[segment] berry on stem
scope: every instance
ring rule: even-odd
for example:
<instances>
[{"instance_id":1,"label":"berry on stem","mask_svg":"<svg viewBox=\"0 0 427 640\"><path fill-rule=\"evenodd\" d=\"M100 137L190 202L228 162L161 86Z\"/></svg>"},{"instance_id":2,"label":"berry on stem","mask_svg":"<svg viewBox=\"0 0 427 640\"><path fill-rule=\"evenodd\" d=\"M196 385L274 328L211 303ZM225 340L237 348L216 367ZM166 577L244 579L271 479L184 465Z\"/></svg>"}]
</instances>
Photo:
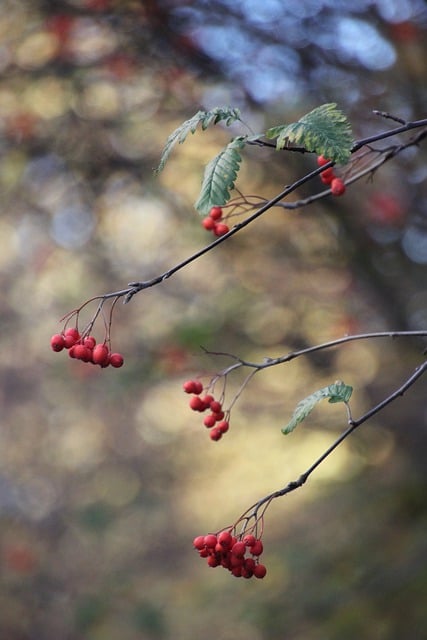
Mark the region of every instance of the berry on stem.
<instances>
[{"instance_id":1,"label":"berry on stem","mask_svg":"<svg viewBox=\"0 0 427 640\"><path fill-rule=\"evenodd\" d=\"M114 368L118 368L122 367L124 363L124 359L121 353L112 353L109 358L109 364Z\"/></svg>"},{"instance_id":2,"label":"berry on stem","mask_svg":"<svg viewBox=\"0 0 427 640\"><path fill-rule=\"evenodd\" d=\"M330 162L330 160L326 158L322 155L319 155L317 158L317 163L319 167L323 166Z\"/></svg>"},{"instance_id":3,"label":"berry on stem","mask_svg":"<svg viewBox=\"0 0 427 640\"><path fill-rule=\"evenodd\" d=\"M335 196L340 196L344 194L346 190L346 187L344 182L339 178L334 178L331 182L331 193Z\"/></svg>"},{"instance_id":4,"label":"berry on stem","mask_svg":"<svg viewBox=\"0 0 427 640\"><path fill-rule=\"evenodd\" d=\"M208 216L209 217L205 217L202 221L202 225L205 229L209 231L213 230L216 224L214 219L212 217Z\"/></svg>"},{"instance_id":5,"label":"berry on stem","mask_svg":"<svg viewBox=\"0 0 427 640\"><path fill-rule=\"evenodd\" d=\"M216 221L222 218L222 207L218 206L214 206L210 209L209 216L211 219Z\"/></svg>"},{"instance_id":6,"label":"berry on stem","mask_svg":"<svg viewBox=\"0 0 427 640\"><path fill-rule=\"evenodd\" d=\"M59 352L64 349L65 345L65 343L64 338L62 334L56 334L52 336L50 343L52 350L56 352Z\"/></svg>"},{"instance_id":7,"label":"berry on stem","mask_svg":"<svg viewBox=\"0 0 427 640\"><path fill-rule=\"evenodd\" d=\"M216 223L213 230L215 236L219 237L224 235L230 231L229 226L223 223Z\"/></svg>"}]
</instances>

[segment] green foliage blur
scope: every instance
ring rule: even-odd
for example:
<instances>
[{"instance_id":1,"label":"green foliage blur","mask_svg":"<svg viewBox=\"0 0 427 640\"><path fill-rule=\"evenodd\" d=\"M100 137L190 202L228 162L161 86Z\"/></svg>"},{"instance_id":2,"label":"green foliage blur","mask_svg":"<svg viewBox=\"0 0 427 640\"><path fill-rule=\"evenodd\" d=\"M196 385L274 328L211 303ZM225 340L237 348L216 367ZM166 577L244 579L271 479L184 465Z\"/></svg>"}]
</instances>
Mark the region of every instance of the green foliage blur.
<instances>
[{"instance_id":1,"label":"green foliage blur","mask_svg":"<svg viewBox=\"0 0 427 640\"><path fill-rule=\"evenodd\" d=\"M338 102L358 138L390 128L392 123L371 113L375 108L409 120L425 117L427 11L421 0L283 2L136 0L3 0L0 16L0 273L1 409L0 432L0 639L14 640L333 640L427 638L426 492L427 414L424 381L352 435L300 490L273 503L266 515L263 558L269 572L264 580L234 580L227 571L209 569L192 549L192 538L232 523L253 502L299 476L346 427L342 405L319 405L295 433L285 439L280 431L300 399L340 378L353 387L352 407L358 416L401 384L422 359L422 340L355 343L258 374L233 410L230 431L218 444L210 441L198 415L191 412L181 382L202 373L208 377L230 362L226 357L208 356L200 347L259 360L355 332L427 328L427 272L426 145L408 151L383 167L369 182L353 185L344 197L326 200L294 213L275 209L217 249L158 286L138 294L127 306L117 305L112 328L113 347L126 356L120 371L89 366L49 350L50 336L61 329L60 318L87 299L160 274L212 240L192 206L198 195L204 166L226 143L234 126L195 134L175 150L161 176L152 174L169 133L198 110L226 104L239 109L255 131L293 121L323 103ZM252 148L245 157L237 185L243 193L270 197L315 166L315 158ZM242 379L230 377L226 393L235 394ZM320 184L309 183L297 198L316 192Z\"/></svg>"}]
</instances>

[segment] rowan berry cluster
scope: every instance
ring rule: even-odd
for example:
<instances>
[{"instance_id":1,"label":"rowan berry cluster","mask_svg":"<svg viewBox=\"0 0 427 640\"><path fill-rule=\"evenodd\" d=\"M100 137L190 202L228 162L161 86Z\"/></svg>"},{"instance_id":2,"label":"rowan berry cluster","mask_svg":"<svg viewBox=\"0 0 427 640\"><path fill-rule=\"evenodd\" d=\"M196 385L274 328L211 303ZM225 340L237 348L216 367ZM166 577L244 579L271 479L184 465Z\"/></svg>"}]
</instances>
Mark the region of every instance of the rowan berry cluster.
<instances>
[{"instance_id":1,"label":"rowan berry cluster","mask_svg":"<svg viewBox=\"0 0 427 640\"><path fill-rule=\"evenodd\" d=\"M210 210L209 215L202 220L202 225L207 231L212 231L215 236L219 237L225 235L230 230L228 225L221 221L223 217L223 211L222 207L218 206L213 206Z\"/></svg>"},{"instance_id":2,"label":"rowan berry cluster","mask_svg":"<svg viewBox=\"0 0 427 640\"><path fill-rule=\"evenodd\" d=\"M334 172L333 167L329 167L320 173L320 178L323 184L331 186L330 187L332 195L339 196L344 194L346 189L345 183L343 182L341 178L337 177ZM326 159L322 154L317 157L317 163L319 167L326 165L330 160Z\"/></svg>"},{"instance_id":3,"label":"rowan berry cluster","mask_svg":"<svg viewBox=\"0 0 427 640\"><path fill-rule=\"evenodd\" d=\"M208 565L213 568L220 566L230 571L233 576L247 578L255 577L260 579L264 578L267 572L265 565L259 563L259 557L263 551L263 544L260 538L256 538L253 534L242 534L239 536L233 535L232 529L227 529L215 534L210 534L197 536L193 541L193 546L199 553L200 557L206 558Z\"/></svg>"},{"instance_id":4,"label":"rowan berry cluster","mask_svg":"<svg viewBox=\"0 0 427 640\"><path fill-rule=\"evenodd\" d=\"M91 335L81 335L76 327L70 327L59 333L52 336L50 344L53 351L58 352L67 349L70 357L81 361L99 365L103 368L110 366L116 368L120 368L125 361L121 353L112 353L105 342L97 344L95 338Z\"/></svg>"},{"instance_id":5,"label":"rowan berry cluster","mask_svg":"<svg viewBox=\"0 0 427 640\"><path fill-rule=\"evenodd\" d=\"M222 403L214 398L214 396L208 393L201 395L204 390L203 384L198 380L187 380L183 385L184 392L194 395L190 400L189 405L192 410L201 413L208 411L210 412L204 417L203 422L204 426L210 430L210 436L211 440L216 441L220 440L224 433L228 432L229 424L226 414L223 410Z\"/></svg>"}]
</instances>

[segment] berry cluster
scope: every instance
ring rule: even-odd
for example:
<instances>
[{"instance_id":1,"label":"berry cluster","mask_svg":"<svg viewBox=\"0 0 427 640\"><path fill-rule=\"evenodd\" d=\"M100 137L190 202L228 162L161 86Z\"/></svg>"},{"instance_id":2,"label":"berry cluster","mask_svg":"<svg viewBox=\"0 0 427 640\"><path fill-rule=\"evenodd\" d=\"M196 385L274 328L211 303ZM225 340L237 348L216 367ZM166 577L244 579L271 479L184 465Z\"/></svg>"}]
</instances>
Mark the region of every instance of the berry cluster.
<instances>
[{"instance_id":1,"label":"berry cluster","mask_svg":"<svg viewBox=\"0 0 427 640\"><path fill-rule=\"evenodd\" d=\"M320 178L324 185L330 185L332 195L339 196L344 194L346 189L345 183L340 178L336 176L334 172L333 167L329 167L320 174ZM326 159L322 154L317 157L317 163L319 167L326 165L330 160Z\"/></svg>"},{"instance_id":2,"label":"berry cluster","mask_svg":"<svg viewBox=\"0 0 427 640\"><path fill-rule=\"evenodd\" d=\"M190 408L194 411L202 413L209 410L210 412L204 417L203 422L204 426L210 430L210 438L214 441L218 441L229 428L229 422L222 407L222 403L214 398L211 394L201 395L204 389L203 384L197 380L189 380L183 383L183 388L186 393L193 395L189 403Z\"/></svg>"},{"instance_id":3,"label":"berry cluster","mask_svg":"<svg viewBox=\"0 0 427 640\"><path fill-rule=\"evenodd\" d=\"M197 536L193 541L193 545L199 553L200 557L207 559L207 564L211 567L216 567L220 566L226 568L236 577L250 578L254 576L261 579L265 577L267 571L265 566L259 562L259 557L263 551L263 543L260 539L251 534L243 534L238 537L232 534L232 530L228 529L222 531L217 534L210 534Z\"/></svg>"},{"instance_id":4,"label":"berry cluster","mask_svg":"<svg viewBox=\"0 0 427 640\"><path fill-rule=\"evenodd\" d=\"M230 231L229 226L221 221L223 216L223 212L222 207L218 206L213 206L210 210L209 215L202 220L202 225L207 231L212 231L215 236L219 237L224 235Z\"/></svg>"},{"instance_id":5,"label":"berry cluster","mask_svg":"<svg viewBox=\"0 0 427 640\"><path fill-rule=\"evenodd\" d=\"M90 335L81 335L76 327L70 327L62 332L52 336L50 344L53 351L58 352L67 349L70 357L86 362L99 365L104 368L110 365L115 368L120 368L124 362L123 356L119 353L112 353L105 342L97 344L95 338Z\"/></svg>"}]
</instances>

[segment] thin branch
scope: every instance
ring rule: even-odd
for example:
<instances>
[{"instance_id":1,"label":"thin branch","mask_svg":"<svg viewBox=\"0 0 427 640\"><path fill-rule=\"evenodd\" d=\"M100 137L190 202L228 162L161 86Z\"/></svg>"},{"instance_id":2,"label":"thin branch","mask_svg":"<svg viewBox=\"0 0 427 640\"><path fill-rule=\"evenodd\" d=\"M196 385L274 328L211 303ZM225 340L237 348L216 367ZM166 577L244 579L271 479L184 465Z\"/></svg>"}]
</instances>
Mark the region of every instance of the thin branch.
<instances>
[{"instance_id":1,"label":"thin branch","mask_svg":"<svg viewBox=\"0 0 427 640\"><path fill-rule=\"evenodd\" d=\"M290 352L276 358L265 358L263 362L259 363L251 362L229 353L204 350L208 355L223 356L228 356L237 362L223 370L222 374L225 375L237 368L242 367L248 367L260 370L288 362L298 357L334 347L353 341L362 340L384 338L390 338L394 339L404 337L422 337L427 336L427 330L414 330L410 331L392 331L374 332L349 335L323 343L295 351Z\"/></svg>"},{"instance_id":2,"label":"thin branch","mask_svg":"<svg viewBox=\"0 0 427 640\"><path fill-rule=\"evenodd\" d=\"M261 499L244 512L243 517L249 521L252 518L257 519L259 510L263 508L261 517L264 517L265 509L275 498L281 497L303 486L309 477L332 453L350 435L361 425L405 393L427 370L427 360L414 370L414 372L401 386L370 410L356 420L349 417L349 426L326 450L320 457L316 459L310 467L295 480L289 482L286 486L281 489L271 493Z\"/></svg>"},{"instance_id":3,"label":"thin branch","mask_svg":"<svg viewBox=\"0 0 427 640\"><path fill-rule=\"evenodd\" d=\"M242 221L233 226L229 231L173 267L156 277L146 281L137 281L129 283L128 288L102 296L108 298L119 296L124 298L124 303L128 303L136 293L161 283L188 265L226 241L242 229L250 224L270 209L278 204L289 195L300 187L314 178L334 163L330 162L310 172L292 184L287 186L273 198L267 201L252 214ZM362 147L370 144L375 141L383 139L414 129L427 126L427 119L415 121L382 133L359 140L353 146L351 153L354 153ZM348 185L376 168L409 146L417 144L427 135L427 130L420 133L417 137L403 145L398 145L386 151L380 152L385 154L383 159L375 167L365 170L347 181ZM328 195L331 190L326 190L301 202L298 206L303 206ZM290 203L288 208L296 208L296 204Z\"/></svg>"}]
</instances>

